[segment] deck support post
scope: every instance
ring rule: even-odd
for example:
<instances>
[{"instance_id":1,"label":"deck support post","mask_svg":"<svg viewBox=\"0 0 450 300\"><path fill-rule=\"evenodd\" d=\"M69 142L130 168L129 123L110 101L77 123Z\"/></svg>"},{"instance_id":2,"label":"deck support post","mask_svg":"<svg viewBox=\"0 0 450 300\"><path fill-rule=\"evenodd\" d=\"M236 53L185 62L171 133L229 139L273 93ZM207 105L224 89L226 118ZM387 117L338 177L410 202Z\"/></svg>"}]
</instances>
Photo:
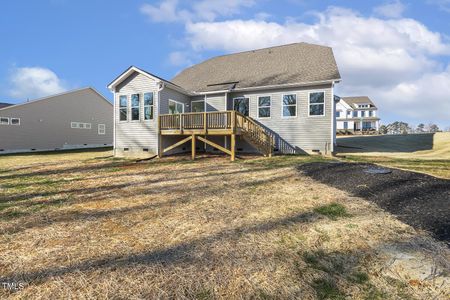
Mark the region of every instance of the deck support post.
<instances>
[{"instance_id":1,"label":"deck support post","mask_svg":"<svg viewBox=\"0 0 450 300\"><path fill-rule=\"evenodd\" d=\"M231 161L235 161L235 156L236 144L235 146L236 140L236 134L232 133L234 134L231 134Z\"/></svg>"},{"instance_id":2,"label":"deck support post","mask_svg":"<svg viewBox=\"0 0 450 300\"><path fill-rule=\"evenodd\" d=\"M163 154L163 149L162 134L160 133L158 133L158 158L162 158Z\"/></svg>"},{"instance_id":3,"label":"deck support post","mask_svg":"<svg viewBox=\"0 0 450 300\"><path fill-rule=\"evenodd\" d=\"M195 134L192 135L191 146L191 152L192 160L195 160L196 152L196 138Z\"/></svg>"}]
</instances>

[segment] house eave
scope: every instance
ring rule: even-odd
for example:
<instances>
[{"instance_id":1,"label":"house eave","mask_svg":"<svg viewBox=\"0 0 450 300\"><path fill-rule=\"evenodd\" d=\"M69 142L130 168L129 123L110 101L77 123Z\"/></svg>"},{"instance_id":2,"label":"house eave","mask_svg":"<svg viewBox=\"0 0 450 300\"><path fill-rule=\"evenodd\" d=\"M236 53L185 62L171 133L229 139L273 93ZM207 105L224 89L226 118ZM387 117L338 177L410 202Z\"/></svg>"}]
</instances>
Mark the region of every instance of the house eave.
<instances>
[{"instance_id":1,"label":"house eave","mask_svg":"<svg viewBox=\"0 0 450 300\"><path fill-rule=\"evenodd\" d=\"M298 87L311 86L325 84L331 84L338 83L342 80L340 79L333 79L331 80L315 81L284 84L268 85L263 86L259 86L240 88L236 88L228 90L221 90L213 91L201 92L197 91L193 93L196 95L203 95L223 93L233 92L248 91L254 91L270 89L276 89L294 87Z\"/></svg>"}]
</instances>

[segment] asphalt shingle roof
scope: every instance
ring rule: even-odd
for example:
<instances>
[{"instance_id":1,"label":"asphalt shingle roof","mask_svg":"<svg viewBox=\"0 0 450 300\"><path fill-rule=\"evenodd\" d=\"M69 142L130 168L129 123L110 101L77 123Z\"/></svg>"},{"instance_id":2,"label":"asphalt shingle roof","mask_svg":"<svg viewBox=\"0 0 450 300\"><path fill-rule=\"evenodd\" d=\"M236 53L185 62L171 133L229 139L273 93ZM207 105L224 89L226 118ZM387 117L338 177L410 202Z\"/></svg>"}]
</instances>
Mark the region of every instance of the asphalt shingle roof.
<instances>
[{"instance_id":1,"label":"asphalt shingle roof","mask_svg":"<svg viewBox=\"0 0 450 300\"><path fill-rule=\"evenodd\" d=\"M212 58L184 70L170 81L192 92L203 92L227 89L231 87L235 89L276 85L306 83L320 81L337 80L341 78L331 47L302 43L285 45L225 55Z\"/></svg>"},{"instance_id":2,"label":"asphalt shingle roof","mask_svg":"<svg viewBox=\"0 0 450 300\"><path fill-rule=\"evenodd\" d=\"M373 107L376 108L375 104L373 103L369 97L365 96L355 96L351 97L342 97L340 98L350 106L354 108L357 108L355 104L369 104Z\"/></svg>"}]
</instances>

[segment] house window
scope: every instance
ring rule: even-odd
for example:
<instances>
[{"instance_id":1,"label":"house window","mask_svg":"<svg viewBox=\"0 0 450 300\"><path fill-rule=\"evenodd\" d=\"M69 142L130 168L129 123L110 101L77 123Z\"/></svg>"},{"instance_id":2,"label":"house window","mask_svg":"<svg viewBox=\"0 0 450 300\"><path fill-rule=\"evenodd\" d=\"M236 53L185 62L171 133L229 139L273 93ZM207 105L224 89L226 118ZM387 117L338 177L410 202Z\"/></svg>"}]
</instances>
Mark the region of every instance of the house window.
<instances>
[{"instance_id":1,"label":"house window","mask_svg":"<svg viewBox=\"0 0 450 300\"><path fill-rule=\"evenodd\" d=\"M336 117L339 118L340 118L340 114L341 112L340 111L336 111Z\"/></svg>"},{"instance_id":2,"label":"house window","mask_svg":"<svg viewBox=\"0 0 450 300\"><path fill-rule=\"evenodd\" d=\"M128 119L128 115L127 111L128 105L128 100L126 95L121 95L119 98L119 107L120 121L127 121Z\"/></svg>"},{"instance_id":3,"label":"house window","mask_svg":"<svg viewBox=\"0 0 450 300\"><path fill-rule=\"evenodd\" d=\"M354 118L358 117L358 112L357 111L353 111L353 116Z\"/></svg>"},{"instance_id":4,"label":"house window","mask_svg":"<svg viewBox=\"0 0 450 300\"><path fill-rule=\"evenodd\" d=\"M106 128L105 124L98 124L98 135L105 135L106 129Z\"/></svg>"},{"instance_id":5,"label":"house window","mask_svg":"<svg viewBox=\"0 0 450 300\"><path fill-rule=\"evenodd\" d=\"M149 120L153 119L153 110L154 112L153 106L154 108L153 93L151 92L147 93L144 93L144 120Z\"/></svg>"},{"instance_id":6,"label":"house window","mask_svg":"<svg viewBox=\"0 0 450 300\"><path fill-rule=\"evenodd\" d=\"M372 126L371 122L363 122L363 129L366 130L371 129L372 127Z\"/></svg>"},{"instance_id":7,"label":"house window","mask_svg":"<svg viewBox=\"0 0 450 300\"><path fill-rule=\"evenodd\" d=\"M285 94L287 95L283 95L282 109L282 113L283 117L296 117L297 113L297 103L296 94Z\"/></svg>"},{"instance_id":8,"label":"house window","mask_svg":"<svg viewBox=\"0 0 450 300\"><path fill-rule=\"evenodd\" d=\"M325 114L325 108L324 110L325 104L325 93L323 92L313 92L309 94L309 115L312 116L324 116Z\"/></svg>"},{"instance_id":9,"label":"house window","mask_svg":"<svg viewBox=\"0 0 450 300\"><path fill-rule=\"evenodd\" d=\"M191 101L191 112L204 112L205 110L205 102L206 101L202 100Z\"/></svg>"},{"instance_id":10,"label":"house window","mask_svg":"<svg viewBox=\"0 0 450 300\"><path fill-rule=\"evenodd\" d=\"M9 125L9 118L5 117L0 117L0 125Z\"/></svg>"},{"instance_id":11,"label":"house window","mask_svg":"<svg viewBox=\"0 0 450 300\"><path fill-rule=\"evenodd\" d=\"M132 94L131 97L131 120L134 121L139 121L140 119L140 101L139 94Z\"/></svg>"},{"instance_id":12,"label":"house window","mask_svg":"<svg viewBox=\"0 0 450 300\"><path fill-rule=\"evenodd\" d=\"M238 112L244 115L245 116L249 116L249 98L243 97L238 97L233 99L233 109Z\"/></svg>"},{"instance_id":13,"label":"house window","mask_svg":"<svg viewBox=\"0 0 450 300\"><path fill-rule=\"evenodd\" d=\"M184 104L180 102L178 102L174 100L169 100L169 114L180 114L184 112Z\"/></svg>"},{"instance_id":14,"label":"house window","mask_svg":"<svg viewBox=\"0 0 450 300\"><path fill-rule=\"evenodd\" d=\"M372 117L373 115L373 111L369 111L369 117Z\"/></svg>"},{"instance_id":15,"label":"house window","mask_svg":"<svg viewBox=\"0 0 450 300\"><path fill-rule=\"evenodd\" d=\"M11 125L18 125L16 126L20 125L20 118L11 118Z\"/></svg>"},{"instance_id":16,"label":"house window","mask_svg":"<svg viewBox=\"0 0 450 300\"><path fill-rule=\"evenodd\" d=\"M343 122L344 129L347 130L348 128L348 122Z\"/></svg>"},{"instance_id":17,"label":"house window","mask_svg":"<svg viewBox=\"0 0 450 300\"><path fill-rule=\"evenodd\" d=\"M258 118L270 118L271 116L271 97L269 96L260 96L262 97L258 97Z\"/></svg>"},{"instance_id":18,"label":"house window","mask_svg":"<svg viewBox=\"0 0 450 300\"><path fill-rule=\"evenodd\" d=\"M91 123L74 122L71 122L71 128L76 129L91 129Z\"/></svg>"}]
</instances>

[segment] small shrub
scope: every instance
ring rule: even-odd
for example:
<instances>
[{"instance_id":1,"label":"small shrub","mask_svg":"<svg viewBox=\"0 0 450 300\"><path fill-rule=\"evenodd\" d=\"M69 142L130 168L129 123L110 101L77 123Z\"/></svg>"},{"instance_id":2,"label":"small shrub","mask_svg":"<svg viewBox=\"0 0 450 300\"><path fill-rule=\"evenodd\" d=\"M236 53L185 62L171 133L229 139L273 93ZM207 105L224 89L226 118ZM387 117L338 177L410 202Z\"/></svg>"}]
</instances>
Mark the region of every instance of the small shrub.
<instances>
[{"instance_id":1,"label":"small shrub","mask_svg":"<svg viewBox=\"0 0 450 300\"><path fill-rule=\"evenodd\" d=\"M314 209L315 212L328 217L329 218L333 220L335 220L340 217L349 217L350 215L347 211L345 207L343 205L336 203L332 203L330 204L321 206Z\"/></svg>"}]
</instances>

